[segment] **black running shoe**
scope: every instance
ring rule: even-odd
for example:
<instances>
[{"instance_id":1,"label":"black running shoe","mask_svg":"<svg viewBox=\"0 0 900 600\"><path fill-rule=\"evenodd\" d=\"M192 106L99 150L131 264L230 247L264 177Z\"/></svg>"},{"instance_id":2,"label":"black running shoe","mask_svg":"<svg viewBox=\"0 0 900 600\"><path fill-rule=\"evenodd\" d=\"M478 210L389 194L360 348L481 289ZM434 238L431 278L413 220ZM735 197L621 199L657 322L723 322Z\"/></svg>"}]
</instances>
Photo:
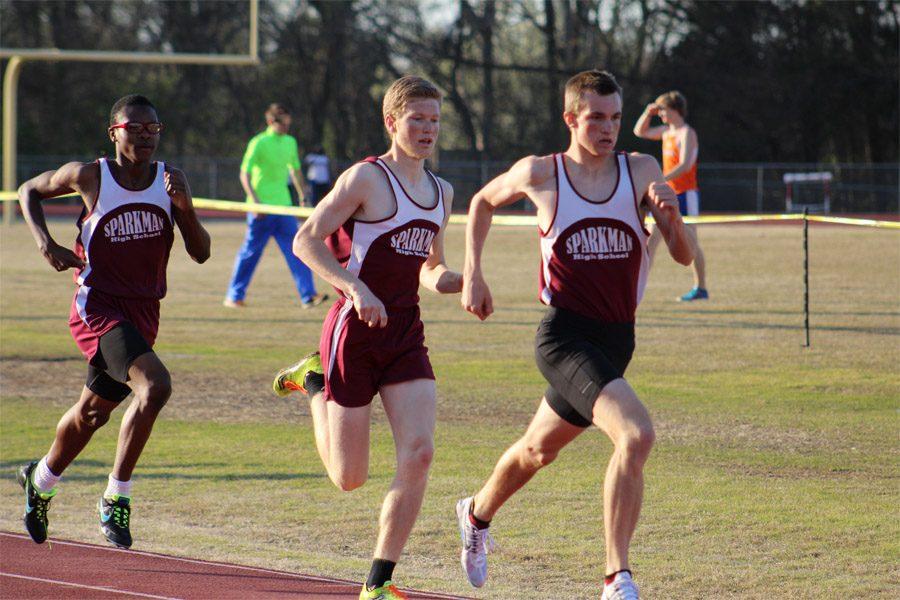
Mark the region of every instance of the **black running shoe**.
<instances>
[{"instance_id":1,"label":"black running shoe","mask_svg":"<svg viewBox=\"0 0 900 600\"><path fill-rule=\"evenodd\" d=\"M32 473L39 462L33 461L27 465L21 466L17 471L17 480L25 492L25 506L24 521L27 531L35 543L42 543L47 539L48 523L47 513L50 507L50 501L56 494L56 488L48 492L39 492L32 483Z\"/></svg>"},{"instance_id":2,"label":"black running shoe","mask_svg":"<svg viewBox=\"0 0 900 600\"><path fill-rule=\"evenodd\" d=\"M111 498L101 497L98 503L98 509L100 520L100 528L101 532L109 542L116 546L128 549L132 544L132 538L129 527L130 511L130 497L117 495Z\"/></svg>"}]
</instances>

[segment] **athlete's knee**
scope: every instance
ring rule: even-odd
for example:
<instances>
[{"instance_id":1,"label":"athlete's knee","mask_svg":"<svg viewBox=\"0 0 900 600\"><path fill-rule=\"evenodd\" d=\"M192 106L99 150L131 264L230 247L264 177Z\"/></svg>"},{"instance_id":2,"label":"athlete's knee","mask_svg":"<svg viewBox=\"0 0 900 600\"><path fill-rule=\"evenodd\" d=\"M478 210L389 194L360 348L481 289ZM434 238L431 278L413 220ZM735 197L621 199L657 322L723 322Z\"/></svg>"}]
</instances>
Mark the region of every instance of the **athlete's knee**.
<instances>
[{"instance_id":1,"label":"athlete's knee","mask_svg":"<svg viewBox=\"0 0 900 600\"><path fill-rule=\"evenodd\" d=\"M168 372L163 372L148 379L146 384L139 395L139 399L147 409L158 412L165 406L171 396L172 390L171 379Z\"/></svg>"},{"instance_id":2,"label":"athlete's knee","mask_svg":"<svg viewBox=\"0 0 900 600\"><path fill-rule=\"evenodd\" d=\"M631 424L625 428L619 437L617 444L627 457L632 457L642 461L646 459L653 447L656 435L652 423L648 420Z\"/></svg>"},{"instance_id":3,"label":"athlete's knee","mask_svg":"<svg viewBox=\"0 0 900 600\"><path fill-rule=\"evenodd\" d=\"M521 454L526 464L533 468L540 469L550 464L555 460L559 453L558 449L548 447L538 442L530 442L527 440L523 440L521 446Z\"/></svg>"},{"instance_id":4,"label":"athlete's knee","mask_svg":"<svg viewBox=\"0 0 900 600\"><path fill-rule=\"evenodd\" d=\"M368 475L367 471L356 469L329 469L329 478L336 487L342 491L349 492L361 487L366 483Z\"/></svg>"},{"instance_id":5,"label":"athlete's knee","mask_svg":"<svg viewBox=\"0 0 900 600\"><path fill-rule=\"evenodd\" d=\"M433 440L427 437L421 437L406 445L398 454L398 471L410 474L418 474L423 475L427 473L433 461L434 455L434 447Z\"/></svg>"},{"instance_id":6,"label":"athlete's knee","mask_svg":"<svg viewBox=\"0 0 900 600\"><path fill-rule=\"evenodd\" d=\"M90 402L85 402L79 405L79 409L77 415L79 425L81 429L85 429L91 431L95 431L100 428L108 422L110 417L110 412Z\"/></svg>"}]
</instances>

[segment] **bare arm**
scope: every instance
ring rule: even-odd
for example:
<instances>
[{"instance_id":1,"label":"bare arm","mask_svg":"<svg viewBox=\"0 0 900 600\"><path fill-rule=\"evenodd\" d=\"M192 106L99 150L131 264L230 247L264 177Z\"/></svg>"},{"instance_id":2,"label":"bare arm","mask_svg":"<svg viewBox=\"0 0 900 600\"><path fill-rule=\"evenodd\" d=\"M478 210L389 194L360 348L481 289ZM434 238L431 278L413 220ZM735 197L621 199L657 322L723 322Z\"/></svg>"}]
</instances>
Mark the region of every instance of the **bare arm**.
<instances>
[{"instance_id":1,"label":"bare arm","mask_svg":"<svg viewBox=\"0 0 900 600\"><path fill-rule=\"evenodd\" d=\"M181 233L188 255L196 262L201 264L207 261L210 256L211 244L210 236L198 219L192 203L192 194L183 171L167 166L164 175L166 191L172 201L173 217Z\"/></svg>"},{"instance_id":2,"label":"bare arm","mask_svg":"<svg viewBox=\"0 0 900 600\"><path fill-rule=\"evenodd\" d=\"M387 315L384 305L358 277L342 267L329 250L324 241L363 207L367 197L377 190L375 183L377 174L370 165L361 164L353 167L340 176L334 188L318 205L296 234L293 245L294 253L315 272L352 300L360 319L372 327L378 326L383 327L387 324Z\"/></svg>"},{"instance_id":3,"label":"bare arm","mask_svg":"<svg viewBox=\"0 0 900 600\"><path fill-rule=\"evenodd\" d=\"M533 187L553 175L553 157L531 157L519 160L511 169L492 180L474 196L470 204L466 234L466 249L463 274L463 288L461 302L465 309L483 320L493 313L492 297L482 274L481 261L484 244L491 225L492 218L496 209L510 204L522 198Z\"/></svg>"},{"instance_id":4,"label":"bare arm","mask_svg":"<svg viewBox=\"0 0 900 600\"><path fill-rule=\"evenodd\" d=\"M57 170L45 172L23 183L18 190L18 199L26 221L41 253L52 267L60 272L69 268L82 268L85 262L69 249L61 246L53 239L48 230L41 203L44 200L74 192L79 192L90 210L95 198L90 197L95 193L99 176L99 169L97 164L72 162L64 165Z\"/></svg>"},{"instance_id":5,"label":"bare arm","mask_svg":"<svg viewBox=\"0 0 900 600\"><path fill-rule=\"evenodd\" d=\"M645 109L639 118L632 132L638 137L653 140L660 140L666 128L665 125L650 127L650 123L654 115L658 114L658 106L654 103L650 103Z\"/></svg>"},{"instance_id":6,"label":"bare arm","mask_svg":"<svg viewBox=\"0 0 900 600\"><path fill-rule=\"evenodd\" d=\"M306 201L304 187L301 175L298 170L293 168L289 168L289 175L291 179L295 189L299 197L301 207L302 206L306 206Z\"/></svg>"},{"instance_id":7,"label":"bare arm","mask_svg":"<svg viewBox=\"0 0 900 600\"><path fill-rule=\"evenodd\" d=\"M423 286L436 293L459 293L462 289L463 281L462 274L450 270L445 263L443 240L451 210L453 197L453 187L442 180L438 180L443 189L444 205L444 220L440 230L434 238L429 256L426 260L420 272L420 282Z\"/></svg>"},{"instance_id":8,"label":"bare arm","mask_svg":"<svg viewBox=\"0 0 900 600\"><path fill-rule=\"evenodd\" d=\"M671 181L691 169L696 162L697 157L698 145L696 133L692 128L686 127L680 139L680 162L674 169L665 176L666 181Z\"/></svg>"},{"instance_id":9,"label":"bare arm","mask_svg":"<svg viewBox=\"0 0 900 600\"><path fill-rule=\"evenodd\" d=\"M675 261L685 266L690 265L694 258L692 246L679 211L677 197L673 189L666 183L659 165L654 158L648 155L632 154L629 158L636 173L635 189L638 194L643 190L641 202L652 213L655 222L667 244L670 254Z\"/></svg>"},{"instance_id":10,"label":"bare arm","mask_svg":"<svg viewBox=\"0 0 900 600\"><path fill-rule=\"evenodd\" d=\"M247 196L247 202L250 204L260 204L259 199L251 183L249 173L241 170L239 178L242 186ZM249 213L254 216L259 216L258 213L253 212Z\"/></svg>"}]
</instances>

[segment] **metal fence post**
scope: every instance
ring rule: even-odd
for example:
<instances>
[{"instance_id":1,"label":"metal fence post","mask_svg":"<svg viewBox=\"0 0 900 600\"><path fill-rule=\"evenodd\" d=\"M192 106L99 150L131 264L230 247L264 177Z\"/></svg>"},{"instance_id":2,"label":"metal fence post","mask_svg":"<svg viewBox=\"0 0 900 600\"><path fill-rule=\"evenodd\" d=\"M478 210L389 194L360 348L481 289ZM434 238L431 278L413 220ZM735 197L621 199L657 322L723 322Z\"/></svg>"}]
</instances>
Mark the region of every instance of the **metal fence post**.
<instances>
[{"instance_id":1,"label":"metal fence post","mask_svg":"<svg viewBox=\"0 0 900 600\"><path fill-rule=\"evenodd\" d=\"M218 174L218 163L216 159L210 159L208 171L209 175L209 198L218 198L217 186Z\"/></svg>"},{"instance_id":2,"label":"metal fence post","mask_svg":"<svg viewBox=\"0 0 900 600\"><path fill-rule=\"evenodd\" d=\"M803 214L803 269L804 291L804 319L805 341L804 347L809 348L810 344L809 313L809 261L808 238L808 207L804 207Z\"/></svg>"},{"instance_id":3,"label":"metal fence post","mask_svg":"<svg viewBox=\"0 0 900 600\"><path fill-rule=\"evenodd\" d=\"M488 168L483 151L481 151L479 155L479 189L484 186L487 181L488 175Z\"/></svg>"},{"instance_id":4,"label":"metal fence post","mask_svg":"<svg viewBox=\"0 0 900 600\"><path fill-rule=\"evenodd\" d=\"M763 213L763 167L759 166L757 169L756 196L756 213Z\"/></svg>"}]
</instances>

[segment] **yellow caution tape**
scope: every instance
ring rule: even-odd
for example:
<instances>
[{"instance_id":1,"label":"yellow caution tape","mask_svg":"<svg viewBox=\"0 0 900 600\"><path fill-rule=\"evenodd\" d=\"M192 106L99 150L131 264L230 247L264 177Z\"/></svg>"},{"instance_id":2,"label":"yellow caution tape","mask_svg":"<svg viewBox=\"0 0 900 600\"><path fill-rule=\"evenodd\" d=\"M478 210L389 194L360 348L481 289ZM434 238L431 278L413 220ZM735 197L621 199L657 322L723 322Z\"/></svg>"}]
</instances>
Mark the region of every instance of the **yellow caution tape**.
<instances>
[{"instance_id":1,"label":"yellow caution tape","mask_svg":"<svg viewBox=\"0 0 900 600\"><path fill-rule=\"evenodd\" d=\"M229 211L236 212L252 212L266 214L288 215L303 218L309 217L313 213L313 208L309 207L283 206L278 206L259 204L252 204L245 202L218 200L203 198L193 198L194 207L203 209Z\"/></svg>"},{"instance_id":2,"label":"yellow caution tape","mask_svg":"<svg viewBox=\"0 0 900 600\"><path fill-rule=\"evenodd\" d=\"M840 224L863 226L894 229L900 229L900 221L888 221L867 219L849 218L814 215L809 215L806 219L813 221Z\"/></svg>"},{"instance_id":3,"label":"yellow caution tape","mask_svg":"<svg viewBox=\"0 0 900 600\"><path fill-rule=\"evenodd\" d=\"M278 206L202 198L192 198L195 208L233 212L287 215L303 218L309 217L314 209L310 207ZM684 222L690 224L733 223L789 220L794 221L803 219L803 214L790 214L726 215L705 215L684 217ZM849 225L894 229L900 229L900 221L892 221L811 215L806 218L811 221ZM535 215L518 215L504 214L494 216L491 223L504 226L524 226L537 227L537 219ZM17 192L7 191L0 191L0 201L17 201ZM448 222L455 224L466 224L467 214L452 214ZM647 223L652 224L654 219L648 218Z\"/></svg>"}]
</instances>

